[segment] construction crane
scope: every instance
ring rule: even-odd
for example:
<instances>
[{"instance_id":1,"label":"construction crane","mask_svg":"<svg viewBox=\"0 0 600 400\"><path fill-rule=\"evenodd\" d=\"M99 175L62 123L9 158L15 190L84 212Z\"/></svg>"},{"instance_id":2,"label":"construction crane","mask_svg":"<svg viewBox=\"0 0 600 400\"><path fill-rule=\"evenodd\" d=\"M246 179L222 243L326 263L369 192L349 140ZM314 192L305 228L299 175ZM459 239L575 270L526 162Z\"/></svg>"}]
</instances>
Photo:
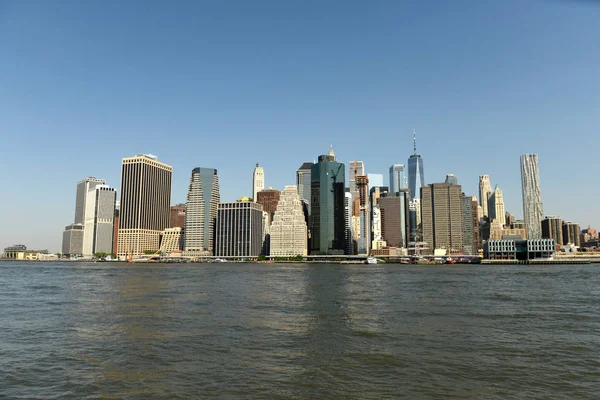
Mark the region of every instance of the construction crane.
<instances>
[{"instance_id":1,"label":"construction crane","mask_svg":"<svg viewBox=\"0 0 600 400\"><path fill-rule=\"evenodd\" d=\"M335 172L335 174L333 169L329 172L331 172L331 177L333 181L332 190L330 191L334 192L334 187L337 182L337 178L340 171L343 165L344 164L340 164Z\"/></svg>"}]
</instances>

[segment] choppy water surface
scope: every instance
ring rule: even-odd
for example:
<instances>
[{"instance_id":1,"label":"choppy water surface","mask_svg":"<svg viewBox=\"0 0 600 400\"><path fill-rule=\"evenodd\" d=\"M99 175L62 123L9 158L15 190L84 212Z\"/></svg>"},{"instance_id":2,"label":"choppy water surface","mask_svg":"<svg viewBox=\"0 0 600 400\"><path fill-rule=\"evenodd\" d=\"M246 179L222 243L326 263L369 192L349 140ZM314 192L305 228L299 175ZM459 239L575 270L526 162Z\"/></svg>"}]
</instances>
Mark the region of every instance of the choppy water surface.
<instances>
[{"instance_id":1,"label":"choppy water surface","mask_svg":"<svg viewBox=\"0 0 600 400\"><path fill-rule=\"evenodd\" d=\"M203 264L19 263L0 263L0 399L29 399L134 398L147 399L224 398L476 398L480 399L535 398L600 398L600 265L554 266L386 266Z\"/></svg>"}]
</instances>

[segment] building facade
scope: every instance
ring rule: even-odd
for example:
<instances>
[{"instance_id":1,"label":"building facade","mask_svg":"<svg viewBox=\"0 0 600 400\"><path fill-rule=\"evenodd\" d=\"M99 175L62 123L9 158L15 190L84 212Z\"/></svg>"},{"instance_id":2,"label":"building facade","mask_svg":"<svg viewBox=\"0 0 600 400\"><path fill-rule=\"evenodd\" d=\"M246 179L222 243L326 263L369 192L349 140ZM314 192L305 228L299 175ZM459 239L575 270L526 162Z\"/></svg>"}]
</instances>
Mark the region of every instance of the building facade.
<instances>
[{"instance_id":1,"label":"building facade","mask_svg":"<svg viewBox=\"0 0 600 400\"><path fill-rule=\"evenodd\" d=\"M563 244L563 222L561 218L556 216L547 216L541 223L542 234L542 238L549 239L553 239L558 246Z\"/></svg>"},{"instance_id":2,"label":"building facade","mask_svg":"<svg viewBox=\"0 0 600 400\"><path fill-rule=\"evenodd\" d=\"M310 226L312 254L344 254L346 248L345 243L346 224L344 215L345 185L345 168L343 163L337 162L332 147L328 154L319 156L318 163L313 165L311 171L311 222Z\"/></svg>"},{"instance_id":3,"label":"building facade","mask_svg":"<svg viewBox=\"0 0 600 400\"><path fill-rule=\"evenodd\" d=\"M463 254L470 255L475 254L476 250L474 245L474 241L473 210L472 196L468 196L463 194L462 199L462 207L463 229Z\"/></svg>"},{"instance_id":4,"label":"building facade","mask_svg":"<svg viewBox=\"0 0 600 400\"><path fill-rule=\"evenodd\" d=\"M356 180L356 176L362 176L366 175L365 170L364 161L351 161L349 165L349 185L350 191L353 195L357 191Z\"/></svg>"},{"instance_id":5,"label":"building facade","mask_svg":"<svg viewBox=\"0 0 600 400\"><path fill-rule=\"evenodd\" d=\"M274 215L277 209L281 194L280 190L270 188L269 189L265 189L257 193L257 198L256 202L261 205L268 216L268 224L272 223Z\"/></svg>"},{"instance_id":6,"label":"building facade","mask_svg":"<svg viewBox=\"0 0 600 400\"><path fill-rule=\"evenodd\" d=\"M304 162L296 172L296 182L298 193L303 201L307 204L308 215L310 215L311 187L311 170L314 163L312 162Z\"/></svg>"},{"instance_id":7,"label":"building facade","mask_svg":"<svg viewBox=\"0 0 600 400\"><path fill-rule=\"evenodd\" d=\"M212 255L214 250L214 232L218 206L220 202L220 192L218 174L216 169L210 168L203 168L197 167L192 170L187 196L185 215L184 254L190 256L199 256Z\"/></svg>"},{"instance_id":8,"label":"building facade","mask_svg":"<svg viewBox=\"0 0 600 400\"><path fill-rule=\"evenodd\" d=\"M381 217L381 240L385 241L388 247L406 248L410 239L410 218L409 213L410 193L408 189L400 189L400 191L393 193L388 193L379 198L379 205Z\"/></svg>"},{"instance_id":9,"label":"building facade","mask_svg":"<svg viewBox=\"0 0 600 400\"><path fill-rule=\"evenodd\" d=\"M523 154L521 157L521 174L522 186L523 208L523 213L527 231L527 236L530 240L542 238L541 225L543 214L543 208L540 181L539 177L538 156L535 154Z\"/></svg>"},{"instance_id":10,"label":"building facade","mask_svg":"<svg viewBox=\"0 0 600 400\"><path fill-rule=\"evenodd\" d=\"M62 247L62 255L68 258L79 257L83 255L83 236L84 228L83 224L72 224L65 227L63 234Z\"/></svg>"},{"instance_id":11,"label":"building facade","mask_svg":"<svg viewBox=\"0 0 600 400\"><path fill-rule=\"evenodd\" d=\"M563 245L567 245L571 244L579 248L581 244L580 239L580 228L579 224L571 222L563 222L562 226L563 240Z\"/></svg>"},{"instance_id":12,"label":"building facade","mask_svg":"<svg viewBox=\"0 0 600 400\"><path fill-rule=\"evenodd\" d=\"M421 188L421 199L423 240L427 243L428 249L432 254L435 249L446 249L448 254L457 254L462 253L463 249L464 237L462 209L462 193L460 185L454 185L446 183L434 183Z\"/></svg>"},{"instance_id":13,"label":"building facade","mask_svg":"<svg viewBox=\"0 0 600 400\"><path fill-rule=\"evenodd\" d=\"M178 227L183 229L185 226L185 204L177 204L179 205L174 205L170 207L170 218L169 227L171 228Z\"/></svg>"},{"instance_id":14,"label":"building facade","mask_svg":"<svg viewBox=\"0 0 600 400\"><path fill-rule=\"evenodd\" d=\"M263 190L265 186L264 169L257 163L255 168L253 172L253 196L252 198L255 202L257 199L257 193Z\"/></svg>"},{"instance_id":15,"label":"building facade","mask_svg":"<svg viewBox=\"0 0 600 400\"><path fill-rule=\"evenodd\" d=\"M400 189L405 189L407 185L406 186L405 166L402 164L393 164L389 169L389 190L392 194L400 191Z\"/></svg>"},{"instance_id":16,"label":"building facade","mask_svg":"<svg viewBox=\"0 0 600 400\"><path fill-rule=\"evenodd\" d=\"M458 178L453 174L447 174L445 179L445 183L447 183L456 185L460 184L458 182Z\"/></svg>"},{"instance_id":17,"label":"building facade","mask_svg":"<svg viewBox=\"0 0 600 400\"><path fill-rule=\"evenodd\" d=\"M555 253L555 243L553 239L536 239L532 240L514 239L504 239L500 240L488 240L484 245L484 257L490 259L495 259L528 261L538 259L548 259L553 257Z\"/></svg>"},{"instance_id":18,"label":"building facade","mask_svg":"<svg viewBox=\"0 0 600 400\"><path fill-rule=\"evenodd\" d=\"M492 224L503 226L505 222L505 209L503 199L503 194L501 189L496 184L494 191L489 194L488 201L488 207L489 217Z\"/></svg>"},{"instance_id":19,"label":"building facade","mask_svg":"<svg viewBox=\"0 0 600 400\"><path fill-rule=\"evenodd\" d=\"M270 255L275 256L288 257L300 255L306 256L308 254L307 243L307 227L304 216L302 200L298 194L296 186L286 186L279 199L270 228Z\"/></svg>"},{"instance_id":20,"label":"building facade","mask_svg":"<svg viewBox=\"0 0 600 400\"><path fill-rule=\"evenodd\" d=\"M144 154L140 154L132 157L123 158L122 163L121 190L120 211L118 241L118 256L131 256L142 255L146 250L159 250L160 234L169 224L170 216L172 167L157 160L156 156Z\"/></svg>"},{"instance_id":21,"label":"building facade","mask_svg":"<svg viewBox=\"0 0 600 400\"><path fill-rule=\"evenodd\" d=\"M411 197L414 198L419 197L419 188L425 186L424 168L423 165L423 160L421 156L417 154L416 145L416 133L414 133L414 153L409 157L408 162L408 176L409 188L411 193Z\"/></svg>"},{"instance_id":22,"label":"building facade","mask_svg":"<svg viewBox=\"0 0 600 400\"><path fill-rule=\"evenodd\" d=\"M82 250L84 257L91 257L96 253L113 253L113 247L114 221L116 202L116 190L106 185L97 185L89 189L86 198L86 203L84 215L83 246Z\"/></svg>"},{"instance_id":23,"label":"building facade","mask_svg":"<svg viewBox=\"0 0 600 400\"><path fill-rule=\"evenodd\" d=\"M479 175L479 196L480 204L482 208L483 216L485 217L489 216L489 211L488 209L489 203L488 201L491 194L491 186L490 179L489 175Z\"/></svg>"},{"instance_id":24,"label":"building facade","mask_svg":"<svg viewBox=\"0 0 600 400\"><path fill-rule=\"evenodd\" d=\"M216 222L215 245L215 255L219 257L255 257L261 254L263 239L263 213L262 206L258 203L246 201L247 202L239 202L219 203Z\"/></svg>"},{"instance_id":25,"label":"building facade","mask_svg":"<svg viewBox=\"0 0 600 400\"><path fill-rule=\"evenodd\" d=\"M159 247L162 253L167 254L177 251L182 251L184 246L184 230L179 227L170 227L172 228L167 228L161 232L160 239L160 243Z\"/></svg>"}]
</instances>

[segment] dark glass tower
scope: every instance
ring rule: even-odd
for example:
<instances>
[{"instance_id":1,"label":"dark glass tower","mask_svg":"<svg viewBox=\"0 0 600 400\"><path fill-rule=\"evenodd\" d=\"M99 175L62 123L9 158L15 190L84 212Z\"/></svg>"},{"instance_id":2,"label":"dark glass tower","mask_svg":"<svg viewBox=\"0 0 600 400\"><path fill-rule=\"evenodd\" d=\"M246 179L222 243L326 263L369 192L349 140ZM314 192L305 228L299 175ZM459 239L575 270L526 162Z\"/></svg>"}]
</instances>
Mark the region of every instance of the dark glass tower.
<instances>
[{"instance_id":1,"label":"dark glass tower","mask_svg":"<svg viewBox=\"0 0 600 400\"><path fill-rule=\"evenodd\" d=\"M408 178L409 184L410 194L412 198L417 198L420 196L419 189L425 185L423 162L423 160L420 155L417 154L416 149L416 133L414 133L414 154L409 157L408 162Z\"/></svg>"},{"instance_id":2,"label":"dark glass tower","mask_svg":"<svg viewBox=\"0 0 600 400\"><path fill-rule=\"evenodd\" d=\"M344 254L345 246L345 216L344 212L345 188L345 167L343 163L337 163L332 147L328 154L319 156L318 163L313 165L311 169L311 210L310 221L312 238L311 243L311 254Z\"/></svg>"}]
</instances>

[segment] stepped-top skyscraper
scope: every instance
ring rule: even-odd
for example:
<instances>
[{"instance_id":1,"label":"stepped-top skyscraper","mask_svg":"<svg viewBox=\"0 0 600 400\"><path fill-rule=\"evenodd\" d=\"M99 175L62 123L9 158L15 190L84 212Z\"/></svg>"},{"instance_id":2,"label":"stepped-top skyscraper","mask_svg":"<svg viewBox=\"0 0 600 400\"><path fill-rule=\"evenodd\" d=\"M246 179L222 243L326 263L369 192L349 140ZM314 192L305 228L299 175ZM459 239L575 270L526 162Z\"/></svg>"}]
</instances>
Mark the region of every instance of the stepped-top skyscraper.
<instances>
[{"instance_id":1,"label":"stepped-top skyscraper","mask_svg":"<svg viewBox=\"0 0 600 400\"><path fill-rule=\"evenodd\" d=\"M212 255L214 250L213 240L214 236L215 223L220 196L218 175L216 169L208 168L193 168L191 176L187 196L185 220L185 229L184 250L187 255L197 256L200 255Z\"/></svg>"},{"instance_id":2,"label":"stepped-top skyscraper","mask_svg":"<svg viewBox=\"0 0 600 400\"><path fill-rule=\"evenodd\" d=\"M394 193L398 192L402 189L406 188L405 167L403 164L393 164L389 169L389 189L390 193Z\"/></svg>"},{"instance_id":3,"label":"stepped-top skyscraper","mask_svg":"<svg viewBox=\"0 0 600 400\"><path fill-rule=\"evenodd\" d=\"M521 172L522 186L523 208L524 221L526 225L528 239L542 239L541 224L543 216L543 208L540 183L539 175L538 158L537 154L523 154L521 157Z\"/></svg>"},{"instance_id":4,"label":"stepped-top skyscraper","mask_svg":"<svg viewBox=\"0 0 600 400\"><path fill-rule=\"evenodd\" d=\"M479 198L480 204L483 210L483 216L489 216L488 204L488 200L491 193L492 192L491 187L490 179L489 175L479 175Z\"/></svg>"},{"instance_id":5,"label":"stepped-top skyscraper","mask_svg":"<svg viewBox=\"0 0 600 400\"><path fill-rule=\"evenodd\" d=\"M490 221L491 221L496 225L503 226L505 223L505 209L503 199L503 194L501 189L496 184L494 191L489 195L488 200L488 209Z\"/></svg>"},{"instance_id":6,"label":"stepped-top skyscraper","mask_svg":"<svg viewBox=\"0 0 600 400\"><path fill-rule=\"evenodd\" d=\"M286 256L307 255L307 228L304 216L302 200L298 194L296 186L286 186L279 199L270 230L270 256Z\"/></svg>"},{"instance_id":7,"label":"stepped-top skyscraper","mask_svg":"<svg viewBox=\"0 0 600 400\"><path fill-rule=\"evenodd\" d=\"M416 130L413 135L414 135L414 153L409 157L408 162L408 175L409 187L411 194L412 199L420 196L419 191L421 187L425 186L424 170L423 165L423 160L421 156L417 154L416 145Z\"/></svg>"},{"instance_id":8,"label":"stepped-top skyscraper","mask_svg":"<svg viewBox=\"0 0 600 400\"><path fill-rule=\"evenodd\" d=\"M122 164L120 212L118 238L118 255L123 256L130 256L141 255L147 250L159 250L160 235L163 230L169 226L170 216L172 167L157 160L157 157L149 154L140 154L132 157L123 158Z\"/></svg>"},{"instance_id":9,"label":"stepped-top skyscraper","mask_svg":"<svg viewBox=\"0 0 600 400\"><path fill-rule=\"evenodd\" d=\"M257 193L263 190L265 186L264 173L264 171L262 167L260 167L258 163L257 163L255 168L253 172L253 198L252 198L256 203L257 197Z\"/></svg>"},{"instance_id":10,"label":"stepped-top skyscraper","mask_svg":"<svg viewBox=\"0 0 600 400\"><path fill-rule=\"evenodd\" d=\"M319 156L318 163L313 165L311 169L311 205L310 228L312 236L311 245L311 254L343 254L345 249L345 233L346 224L344 211L345 191L345 169L344 164L337 162L332 146L328 154Z\"/></svg>"}]
</instances>

